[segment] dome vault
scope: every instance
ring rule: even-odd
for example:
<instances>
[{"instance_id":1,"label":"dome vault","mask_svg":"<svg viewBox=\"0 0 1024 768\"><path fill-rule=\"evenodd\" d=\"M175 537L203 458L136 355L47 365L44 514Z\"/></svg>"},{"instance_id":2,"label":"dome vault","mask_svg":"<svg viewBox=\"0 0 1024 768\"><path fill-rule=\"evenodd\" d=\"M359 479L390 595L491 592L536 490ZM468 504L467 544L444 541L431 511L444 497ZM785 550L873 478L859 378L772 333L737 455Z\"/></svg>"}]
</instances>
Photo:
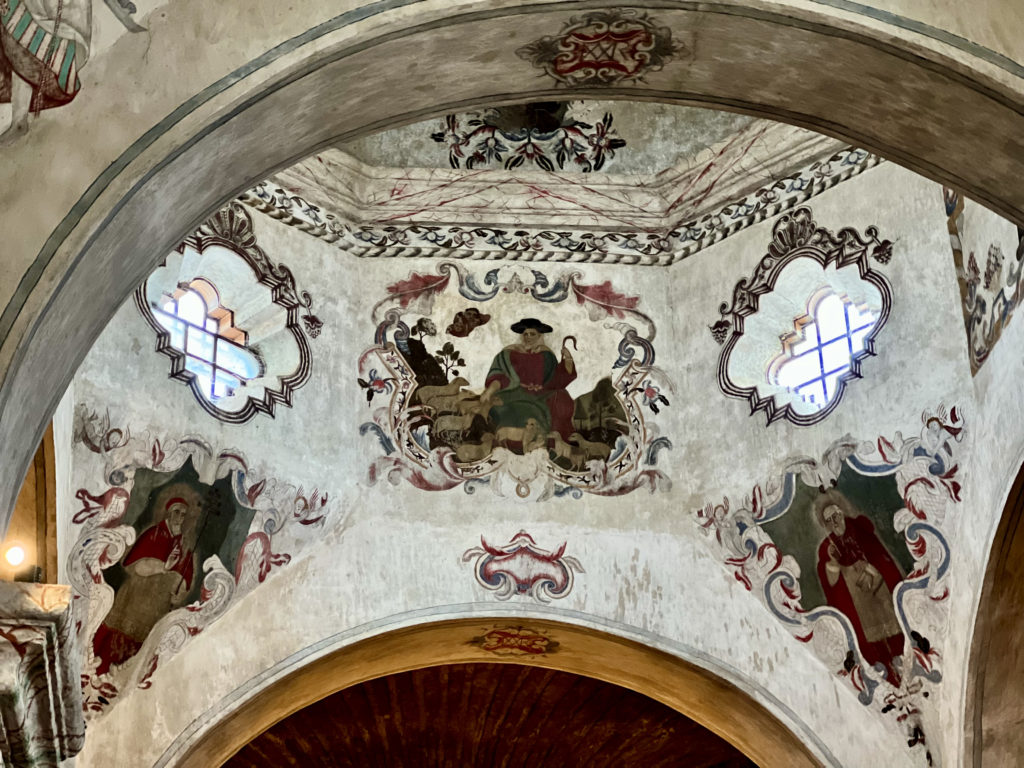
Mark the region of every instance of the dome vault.
<instances>
[{"instance_id":1,"label":"dome vault","mask_svg":"<svg viewBox=\"0 0 1024 768\"><path fill-rule=\"evenodd\" d=\"M994 30L1014 28L1000 2L923 17L857 6L625 8L408 3L286 15L255 7L230 30L187 2L99 7L75 0L52 13L27 0L0 9L0 108L10 284L0 323L0 440L10 447L0 487L13 500L35 431L52 414L54 483L10 533L64 593L12 585L4 641L11 648L4 759L18 765L81 765L197 766L244 760L322 728L326 702L396 696L376 713L384 742L431 709L447 712L451 735L480 708L454 677L491 669L490 714L524 697L564 732L608 721L575 705L554 669L636 691L634 737L652 747L670 727L644 706L668 705L717 758L741 765L968 766L1017 755L1014 690L996 691L993 679L1013 679L1013 654L995 664L986 644L1014 637L1004 557L987 564L993 534L1011 541L1003 502L1019 469L1016 336L1023 247L1014 161L1021 52ZM32 184L57 146L78 147L56 183ZM224 31L183 59L180 28ZM530 739L506 716L508 754L524 754ZM112 71L134 71L139 93L113 87Z\"/></svg>"}]
</instances>

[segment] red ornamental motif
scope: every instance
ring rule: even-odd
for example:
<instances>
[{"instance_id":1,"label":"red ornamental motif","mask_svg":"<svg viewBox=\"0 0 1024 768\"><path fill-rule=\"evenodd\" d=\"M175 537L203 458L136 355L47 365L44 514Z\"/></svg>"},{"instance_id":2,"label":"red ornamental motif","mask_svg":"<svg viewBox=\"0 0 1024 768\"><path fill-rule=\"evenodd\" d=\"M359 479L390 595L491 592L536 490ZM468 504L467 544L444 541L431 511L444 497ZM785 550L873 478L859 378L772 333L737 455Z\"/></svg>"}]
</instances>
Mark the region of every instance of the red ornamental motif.
<instances>
[{"instance_id":1,"label":"red ornamental motif","mask_svg":"<svg viewBox=\"0 0 1024 768\"><path fill-rule=\"evenodd\" d=\"M605 77L609 79L620 79L632 77L649 62L649 52L653 42L651 32L641 25L626 21L611 26L605 23L593 24L574 31L562 38L563 52L556 56L552 66L556 75L567 80L582 72L587 74L606 73Z\"/></svg>"},{"instance_id":2,"label":"red ornamental motif","mask_svg":"<svg viewBox=\"0 0 1024 768\"><path fill-rule=\"evenodd\" d=\"M463 562L476 558L475 573L478 582L487 589L496 592L499 599L506 600L515 595L528 595L542 602L563 597L571 591L574 571L585 572L576 558L564 556L565 542L554 552L539 548L531 536L524 531L520 531L508 544L500 548L491 546L481 537L482 548L473 548L464 553Z\"/></svg>"},{"instance_id":3,"label":"red ornamental motif","mask_svg":"<svg viewBox=\"0 0 1024 768\"><path fill-rule=\"evenodd\" d=\"M670 28L657 26L651 18L634 10L622 9L611 11L595 11L570 20L558 37L545 37L518 50L516 54L543 69L560 83L568 85L608 85L640 79L650 72L661 69L682 47L673 43Z\"/></svg>"},{"instance_id":4,"label":"red ornamental motif","mask_svg":"<svg viewBox=\"0 0 1024 768\"><path fill-rule=\"evenodd\" d=\"M636 309L639 301L639 296L630 297L616 291L609 280L603 283L595 285L583 285L573 282L572 289L579 305L589 302L599 307L608 314L620 318L624 318L626 312Z\"/></svg>"},{"instance_id":5,"label":"red ornamental motif","mask_svg":"<svg viewBox=\"0 0 1024 768\"><path fill-rule=\"evenodd\" d=\"M402 308L406 308L413 302L425 294L430 295L440 293L446 288L450 278L450 274L435 275L412 273L408 279L395 282L387 287L390 298L398 300Z\"/></svg>"},{"instance_id":6,"label":"red ornamental motif","mask_svg":"<svg viewBox=\"0 0 1024 768\"><path fill-rule=\"evenodd\" d=\"M499 655L542 655L554 651L557 644L547 637L523 628L507 628L503 629L493 629L473 641L483 650Z\"/></svg>"}]
</instances>

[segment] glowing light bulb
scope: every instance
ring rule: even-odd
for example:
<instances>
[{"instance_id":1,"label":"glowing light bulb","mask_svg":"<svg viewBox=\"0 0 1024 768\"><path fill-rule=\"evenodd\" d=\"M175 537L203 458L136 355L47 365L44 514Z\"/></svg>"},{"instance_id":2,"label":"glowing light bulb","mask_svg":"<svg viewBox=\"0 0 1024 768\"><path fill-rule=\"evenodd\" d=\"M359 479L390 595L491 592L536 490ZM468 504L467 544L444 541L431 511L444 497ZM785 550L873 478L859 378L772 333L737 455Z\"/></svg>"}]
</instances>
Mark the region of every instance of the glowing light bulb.
<instances>
[{"instance_id":1,"label":"glowing light bulb","mask_svg":"<svg viewBox=\"0 0 1024 768\"><path fill-rule=\"evenodd\" d=\"M25 551L21 546L15 545L8 548L5 553L4 556L7 562L12 566L16 567L22 564L25 559Z\"/></svg>"}]
</instances>

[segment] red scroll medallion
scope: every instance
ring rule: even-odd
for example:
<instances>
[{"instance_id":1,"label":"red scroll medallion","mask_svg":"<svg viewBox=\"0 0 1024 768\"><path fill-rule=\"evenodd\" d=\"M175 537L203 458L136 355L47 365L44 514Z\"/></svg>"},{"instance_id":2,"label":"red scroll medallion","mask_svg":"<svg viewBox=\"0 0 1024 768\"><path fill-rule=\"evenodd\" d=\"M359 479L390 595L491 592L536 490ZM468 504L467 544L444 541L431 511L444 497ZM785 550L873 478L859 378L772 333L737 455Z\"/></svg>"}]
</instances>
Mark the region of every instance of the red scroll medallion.
<instances>
[{"instance_id":1,"label":"red scroll medallion","mask_svg":"<svg viewBox=\"0 0 1024 768\"><path fill-rule=\"evenodd\" d=\"M478 647L482 650L500 656L534 656L550 654L555 652L560 644L544 633L520 626L516 627L509 627L494 627L487 630L483 635L473 638L469 644Z\"/></svg>"},{"instance_id":2,"label":"red scroll medallion","mask_svg":"<svg viewBox=\"0 0 1024 768\"><path fill-rule=\"evenodd\" d=\"M673 43L671 30L667 27L658 27L650 17L634 10L622 9L610 11L596 11L571 19L557 37L546 36L518 50L518 55L543 69L560 83L568 85L609 85L643 78L647 73L661 69L667 61L682 50L683 46Z\"/></svg>"}]
</instances>

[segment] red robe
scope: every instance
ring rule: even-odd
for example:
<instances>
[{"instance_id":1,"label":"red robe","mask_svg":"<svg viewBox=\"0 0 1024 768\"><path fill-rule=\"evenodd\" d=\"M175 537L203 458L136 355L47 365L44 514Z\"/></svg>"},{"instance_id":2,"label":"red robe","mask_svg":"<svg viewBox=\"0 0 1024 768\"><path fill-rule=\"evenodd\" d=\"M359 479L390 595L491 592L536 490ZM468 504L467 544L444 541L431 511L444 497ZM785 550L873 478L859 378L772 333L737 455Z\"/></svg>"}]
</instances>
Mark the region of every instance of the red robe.
<instances>
[{"instance_id":1,"label":"red robe","mask_svg":"<svg viewBox=\"0 0 1024 768\"><path fill-rule=\"evenodd\" d=\"M834 547L838 555L838 564L842 567L854 566L857 562L866 561L880 573L891 594L904 577L899 567L875 533L873 524L866 516L846 517L846 528L841 537L831 533L819 544L817 571L828 604L836 608L849 618L854 629L863 658L871 666L881 662L886 668L891 682L898 687L901 678L892 663L896 656L902 655L905 643L904 635L897 629L884 637L868 640L852 594L844 576L840 574L834 585L829 583L826 566L830 560L829 547ZM891 625L896 629L898 625L889 595L878 594L879 611L891 612Z\"/></svg>"},{"instance_id":2,"label":"red robe","mask_svg":"<svg viewBox=\"0 0 1024 768\"><path fill-rule=\"evenodd\" d=\"M557 431L564 441L568 441L574 431L572 422L575 406L574 400L565 388L577 377L574 369L571 373L567 365L546 348L533 352L520 351L511 347L505 349L494 358L485 383L486 387L495 382L499 383L498 397L502 403L491 408L490 415L496 426L524 427L528 419L535 419L545 435L552 430Z\"/></svg>"},{"instance_id":3,"label":"red robe","mask_svg":"<svg viewBox=\"0 0 1024 768\"><path fill-rule=\"evenodd\" d=\"M147 530L135 543L122 563L126 567L143 558L152 558L166 563L177 546L180 553L176 564L168 569L181 575L190 590L193 577L193 559L191 551L187 552L182 552L182 538L180 534L176 535L172 534L165 520Z\"/></svg>"},{"instance_id":4,"label":"red robe","mask_svg":"<svg viewBox=\"0 0 1024 768\"><path fill-rule=\"evenodd\" d=\"M96 674L106 674L111 665L120 665L138 653L154 624L173 607L172 594L154 593L160 591L153 584L154 579L129 573L115 595L114 604L95 634L92 643L94 653L101 661ZM162 521L143 532L123 561L125 568L144 558L155 559L166 564L177 547L178 559L166 572L178 574L187 589L191 589L194 573L194 552L183 550L181 535L173 535L166 522Z\"/></svg>"}]
</instances>

